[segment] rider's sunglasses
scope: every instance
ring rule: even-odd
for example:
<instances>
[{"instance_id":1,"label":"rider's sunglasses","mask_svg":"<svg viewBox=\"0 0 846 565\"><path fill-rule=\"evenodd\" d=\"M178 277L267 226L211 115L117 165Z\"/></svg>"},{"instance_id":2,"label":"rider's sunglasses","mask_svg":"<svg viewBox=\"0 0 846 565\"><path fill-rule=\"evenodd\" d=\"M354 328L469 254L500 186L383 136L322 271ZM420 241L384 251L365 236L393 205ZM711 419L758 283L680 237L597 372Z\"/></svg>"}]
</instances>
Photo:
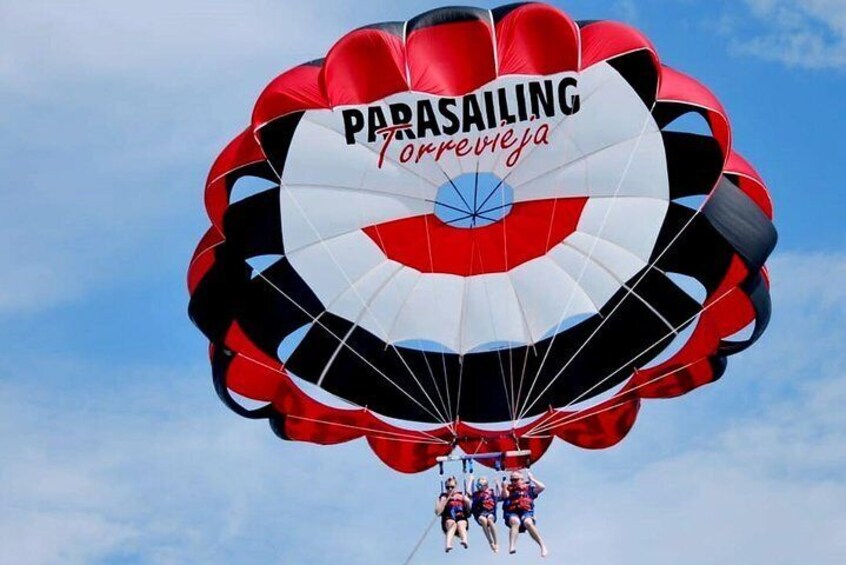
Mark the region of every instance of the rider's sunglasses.
<instances>
[{"instance_id":1,"label":"rider's sunglasses","mask_svg":"<svg viewBox=\"0 0 846 565\"><path fill-rule=\"evenodd\" d=\"M456 485L452 484L447 484L446 487L447 489L451 489L455 488Z\"/></svg>"}]
</instances>

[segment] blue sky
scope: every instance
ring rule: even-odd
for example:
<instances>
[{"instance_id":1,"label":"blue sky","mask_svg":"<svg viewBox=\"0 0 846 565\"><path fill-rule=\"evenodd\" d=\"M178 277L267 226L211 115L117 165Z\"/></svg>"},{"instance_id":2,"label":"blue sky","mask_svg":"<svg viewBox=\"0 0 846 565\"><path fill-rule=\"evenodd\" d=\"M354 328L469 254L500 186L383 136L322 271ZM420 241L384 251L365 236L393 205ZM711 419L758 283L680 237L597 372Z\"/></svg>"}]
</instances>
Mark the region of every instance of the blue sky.
<instances>
[{"instance_id":1,"label":"blue sky","mask_svg":"<svg viewBox=\"0 0 846 565\"><path fill-rule=\"evenodd\" d=\"M408 18L435 4L420 2L263 1L243 2L60 2L0 0L0 242L0 342L5 343L0 369L0 563L135 563L230 562L341 563L402 562L428 523L438 478L432 473L401 477L382 466L360 442L329 448L279 442L262 423L242 420L222 407L212 391L203 338L187 320L184 274L195 243L208 223L201 203L204 177L218 150L247 123L255 95L281 70L321 55L343 31L374 21ZM551 546L553 563L842 563L846 557L846 347L846 233L841 222L846 206L840 167L846 158L846 5L840 0L647 1L574 1L555 3L575 17L622 19L640 28L654 41L664 61L701 79L721 98L733 122L735 147L757 166L772 190L781 239L772 263L775 317L767 334L753 349L733 359L722 381L674 401L647 403L630 438L612 450L591 453L556 443L535 471L549 486L539 503L540 525ZM465 564L488 558L476 528L470 551L451 554L448 561ZM421 564L441 557L440 540L434 531L417 555ZM536 555L528 540L520 540L521 563Z\"/></svg>"}]
</instances>

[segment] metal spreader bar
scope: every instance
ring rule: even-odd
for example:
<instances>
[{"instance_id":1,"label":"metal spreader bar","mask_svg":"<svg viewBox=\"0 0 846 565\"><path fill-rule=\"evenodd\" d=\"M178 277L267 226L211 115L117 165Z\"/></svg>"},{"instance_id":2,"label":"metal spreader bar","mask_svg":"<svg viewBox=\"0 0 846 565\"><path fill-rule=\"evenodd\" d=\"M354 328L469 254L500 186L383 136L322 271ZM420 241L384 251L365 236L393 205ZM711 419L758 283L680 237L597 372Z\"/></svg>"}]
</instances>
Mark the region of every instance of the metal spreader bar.
<instances>
[{"instance_id":1,"label":"metal spreader bar","mask_svg":"<svg viewBox=\"0 0 846 565\"><path fill-rule=\"evenodd\" d=\"M525 457L530 458L532 452L528 450L513 450L512 451L481 453L456 455L440 456L435 459L438 464L440 474L443 475L444 471L443 467L444 463L455 461L461 461L464 474L468 471L468 462L469 464L469 473L473 472L472 461L486 460L495 459L494 467L498 471L504 470L505 466L505 459L515 457Z\"/></svg>"},{"instance_id":2,"label":"metal spreader bar","mask_svg":"<svg viewBox=\"0 0 846 565\"><path fill-rule=\"evenodd\" d=\"M511 451L487 453L454 455L444 456L440 456L436 458L436 462L440 463L452 461L480 460L487 459L492 459L504 457L522 457L531 455L531 450L514 450L516 451Z\"/></svg>"}]
</instances>

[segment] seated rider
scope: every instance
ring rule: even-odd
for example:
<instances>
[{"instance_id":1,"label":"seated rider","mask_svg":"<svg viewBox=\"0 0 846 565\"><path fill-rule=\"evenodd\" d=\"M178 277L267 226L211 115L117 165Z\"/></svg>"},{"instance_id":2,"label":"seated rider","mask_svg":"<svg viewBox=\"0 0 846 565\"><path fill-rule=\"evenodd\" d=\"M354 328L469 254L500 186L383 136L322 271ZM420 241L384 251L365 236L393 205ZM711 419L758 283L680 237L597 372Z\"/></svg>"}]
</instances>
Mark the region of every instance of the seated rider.
<instances>
[{"instance_id":1,"label":"seated rider","mask_svg":"<svg viewBox=\"0 0 846 565\"><path fill-rule=\"evenodd\" d=\"M471 513L484 532L492 550L498 553L498 546L495 526L496 518L496 507L499 500L501 491L498 484L495 484L493 488L488 484L487 478L483 476L478 478L474 483L472 473L465 488L466 491L472 491L472 496Z\"/></svg>"},{"instance_id":2,"label":"seated rider","mask_svg":"<svg viewBox=\"0 0 846 565\"><path fill-rule=\"evenodd\" d=\"M516 543L519 533L527 531L540 547L542 558L549 554L537 528L534 513L534 500L546 487L527 470L527 474L529 481L525 481L521 473L516 471L511 473L509 484L503 478L503 493L502 491L504 521L510 529L509 536L509 553L516 553Z\"/></svg>"},{"instance_id":3,"label":"seated rider","mask_svg":"<svg viewBox=\"0 0 846 565\"><path fill-rule=\"evenodd\" d=\"M445 483L445 491L439 495L434 512L441 516L442 529L445 534L445 552L453 550L453 541L456 531L463 547L468 548L467 530L468 526L467 518L470 512L471 501L465 494L456 490L457 482L456 477L449 477Z\"/></svg>"}]
</instances>

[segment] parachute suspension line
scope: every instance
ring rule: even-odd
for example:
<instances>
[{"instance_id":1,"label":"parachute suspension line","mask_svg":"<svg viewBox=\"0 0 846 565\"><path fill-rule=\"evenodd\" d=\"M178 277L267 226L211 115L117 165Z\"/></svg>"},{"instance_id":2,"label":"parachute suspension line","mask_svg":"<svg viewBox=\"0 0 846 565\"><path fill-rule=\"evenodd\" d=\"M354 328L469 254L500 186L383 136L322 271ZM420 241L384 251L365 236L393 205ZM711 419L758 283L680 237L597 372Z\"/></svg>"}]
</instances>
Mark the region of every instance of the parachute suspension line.
<instances>
[{"instance_id":1,"label":"parachute suspension line","mask_svg":"<svg viewBox=\"0 0 846 565\"><path fill-rule=\"evenodd\" d=\"M455 410L452 416L456 422L460 416L460 407L461 389L463 381L464 356L463 347L464 339L463 330L466 312L466 307L468 298L468 283L469 277L463 277L462 282L462 304L460 313L459 326L458 379L456 394L456 401ZM475 248L475 242L471 246L470 260L472 265L472 258Z\"/></svg>"},{"instance_id":2,"label":"parachute suspension line","mask_svg":"<svg viewBox=\"0 0 846 565\"><path fill-rule=\"evenodd\" d=\"M516 427L517 420L519 419L517 407L519 406L521 393L528 364L529 356L529 349L527 345L523 360L517 393L514 400L515 410L512 420L512 427ZM532 333L523 303L511 280L510 274L506 273L515 296L516 302L526 334L531 342ZM532 354L537 358L537 351L535 343L530 343Z\"/></svg>"},{"instance_id":3,"label":"parachute suspension line","mask_svg":"<svg viewBox=\"0 0 846 565\"><path fill-rule=\"evenodd\" d=\"M643 122L633 148L630 152L625 166L617 182L609 205L606 209L598 232L593 239L587 255L581 266L579 273L571 290L563 310L559 317L559 322L535 374L524 401L524 406L520 409L518 419L522 418L536 403L548 389L551 384L550 382L528 407L525 406L529 401L557 337L560 333L561 325L570 310L577 288L581 288L580 284L599 240L606 227L612 209L631 168L635 156L647 131L655 104L654 102L645 114ZM564 369L571 362L573 357L566 363ZM578 351L584 348L584 343ZM563 368L556 377L562 373ZM585 159L584 155L580 160ZM588 178L588 188L590 183Z\"/></svg>"},{"instance_id":4,"label":"parachute suspension line","mask_svg":"<svg viewBox=\"0 0 846 565\"><path fill-rule=\"evenodd\" d=\"M295 197L292 191L287 191L292 200L299 210L311 229L325 249L333 262L339 270L364 306L366 311L370 311L368 304L364 302L357 290L350 282L347 274L338 262L331 250L326 246L325 241L321 234L317 230L306 212ZM439 414L436 416L427 410L425 410L428 414L452 430L452 425L449 419L444 416L438 409L434 402L422 386L414 372L400 353L394 344L390 344L398 357L433 408ZM353 352L386 379L395 387L422 407L414 398L386 376L383 372L377 369L367 360L347 344L343 343ZM388 160L392 162L397 166L416 176L422 180L434 186L436 185L419 174L388 156L386 156ZM287 187L282 178L280 171L276 170L272 163L268 160L270 166L278 180L281 188ZM343 134L323 124L310 122L338 135L343 137ZM357 141L356 143L378 155L378 153L368 146ZM324 329L337 339L333 332L324 327ZM375 315L375 319L384 333L384 330ZM296 302L292 300L294 304L302 309ZM361 187L363 189L364 183L362 178ZM281 292L281 289L276 289Z\"/></svg>"},{"instance_id":5,"label":"parachute suspension line","mask_svg":"<svg viewBox=\"0 0 846 565\"><path fill-rule=\"evenodd\" d=\"M513 400L513 371L511 371L511 395L505 381L505 372L500 351L497 351L497 355L505 393L506 399L513 424L515 421L515 406ZM513 171L509 171L494 187L485 198L482 203L477 205L479 196L478 189L479 161L477 159L475 173L474 196L474 202L473 209L475 210L484 206ZM492 310L490 300L486 278L483 282L490 315L495 339L498 341L496 326L493 322ZM483 258L480 250L474 243L471 247L471 270L475 253L478 251L480 266L484 273L484 269ZM507 264L507 246L504 245L504 251L506 254L506 266ZM463 317L464 311L462 307L462 318L460 327L463 327ZM506 233L503 228L504 244L505 244ZM458 407L456 407L456 417L458 414ZM459 383L459 399L460 397L460 385ZM497 162L502 157L498 156ZM521 312L525 321L525 317L522 313L522 305ZM509 363L509 367L513 364Z\"/></svg>"},{"instance_id":6,"label":"parachute suspension line","mask_svg":"<svg viewBox=\"0 0 846 565\"><path fill-rule=\"evenodd\" d=\"M320 233L316 228L306 212L292 192L289 191L288 194L295 205L337 269L343 277L349 287L354 293L359 300L366 311L372 314L368 302L364 300L360 293L349 277ZM432 407L439 416L438 420L446 426L451 426L449 419L438 408L436 404L422 385L413 370L394 344L390 342L390 335L384 328L375 315L372 317L386 337L386 341L396 354L408 372ZM285 187L284 183L280 180L280 186Z\"/></svg>"},{"instance_id":7,"label":"parachute suspension line","mask_svg":"<svg viewBox=\"0 0 846 565\"><path fill-rule=\"evenodd\" d=\"M554 198L551 212L547 237L544 249L551 249L550 243L551 241L553 229L555 214L558 200ZM528 352L527 350L520 376L516 402L517 405L521 405L521 401L526 370L527 368ZM536 349L534 354L537 355Z\"/></svg>"},{"instance_id":8,"label":"parachute suspension line","mask_svg":"<svg viewBox=\"0 0 846 565\"><path fill-rule=\"evenodd\" d=\"M512 419L512 426L516 426L518 418L516 409L519 402L519 394L522 389L523 383L528 361L528 349L524 355L524 359L520 377L520 383L516 396L513 391L513 383L510 405L514 405L511 409ZM500 180L488 193L479 205L476 207L474 201L474 209L483 207L517 168L518 167L514 167L503 176ZM515 296L521 315L525 330L531 337L531 332L527 317L521 300L514 289ZM563 123L565 126L570 122L563 116L554 123L550 129L550 135L554 134ZM492 170L497 170L505 153L499 153L496 158ZM532 146L526 149L524 160L529 158L531 154L535 152L539 146ZM586 102L598 89L596 89L583 99L582 103ZM550 223L549 232L551 237L553 216L550 216ZM511 372L513 382L513 363L510 359L509 365ZM532 344L532 350L537 354L534 344ZM505 229L503 231L504 241L506 238ZM477 196L474 189L474 200ZM505 246L505 252L507 255L507 246ZM478 160L477 162L477 176L478 174ZM499 208L499 206L491 209L492 210ZM512 355L511 350L508 355Z\"/></svg>"},{"instance_id":9,"label":"parachute suspension line","mask_svg":"<svg viewBox=\"0 0 846 565\"><path fill-rule=\"evenodd\" d=\"M473 192L473 205L472 209L467 201L455 185L447 172L436 162L437 166L468 209L476 210L483 206L484 202L477 206L479 181L479 163L477 159L475 172ZM461 350L462 336L459 335L459 377L455 411L452 418L457 421L460 416L459 404L461 397L461 389L464 371L464 354ZM511 400L508 395L508 388L505 383L505 372L500 352L497 352L506 398L512 418L514 413ZM427 245L430 263L434 269L434 259L429 231L429 222L427 216L425 220ZM464 285L465 294L463 298L459 324L459 332L463 326L467 285L467 278L465 278ZM474 255L477 251L477 247L474 243L470 249L470 264L473 264ZM488 310L490 314L490 298L488 294L487 281L484 279L485 291L488 303ZM480 249L478 250L480 267L484 273L484 265ZM489 198L496 193L496 188L504 182L503 178L487 197ZM446 360L442 353L442 358L444 365L444 380L446 380ZM494 337L496 340L496 328L494 325ZM435 298L436 306L438 302L436 294Z\"/></svg>"},{"instance_id":10,"label":"parachute suspension line","mask_svg":"<svg viewBox=\"0 0 846 565\"><path fill-rule=\"evenodd\" d=\"M514 392L514 372L513 353L509 347L509 374L511 385L509 395L509 389L505 384L505 370L502 363L502 353L497 350L497 357L502 375L503 385L513 428L517 421L517 407ZM516 167L507 172L491 190L478 206L476 204L478 197L479 160L476 160L476 185L473 192L474 209L481 209L490 200L500 187L516 169ZM514 295L517 301L525 331L531 335L528 321L519 295L514 289ZM494 339L498 341L496 326L493 322L493 317L487 283L485 279L485 295L488 306L488 310L491 314L491 325L494 330ZM508 264L508 247L507 232L503 226L502 230L503 246L506 268ZM497 169L502 159L502 154L498 154L492 170ZM484 271L484 266L480 249L479 254L479 263ZM524 371L528 358L528 350L523 359ZM505 273L510 283L511 278L506 269ZM558 122L557 126L564 122L563 116ZM503 207L504 205L485 211L491 211ZM534 149L534 147L526 153L527 157ZM504 198L504 193L500 193Z\"/></svg>"},{"instance_id":11,"label":"parachute suspension line","mask_svg":"<svg viewBox=\"0 0 846 565\"><path fill-rule=\"evenodd\" d=\"M509 393L509 388L506 382L505 371L501 351L498 347L496 351L501 377L502 383L509 412L513 424L515 421L515 416L513 398ZM487 279L483 279L483 284L485 291L486 302L494 334L495 341L499 341L492 313L493 311L487 284ZM485 271L481 251L479 249L479 254L480 268ZM511 390L513 391L513 378ZM507 256L506 258L506 266L507 264Z\"/></svg>"},{"instance_id":12,"label":"parachute suspension line","mask_svg":"<svg viewBox=\"0 0 846 565\"><path fill-rule=\"evenodd\" d=\"M713 306L722 300L728 295L737 290L733 287L724 292L714 300L701 308L698 312L684 321L657 340L651 345L643 350L628 361L609 374L569 402L562 408L566 408L578 402L591 392L618 373L631 365L644 355L659 345L666 339L671 336L677 334L679 330L697 318L709 308ZM559 372L555 377L556 379L562 374Z\"/></svg>"},{"instance_id":13,"label":"parachute suspension line","mask_svg":"<svg viewBox=\"0 0 846 565\"><path fill-rule=\"evenodd\" d=\"M276 291L300 310L317 325L327 332L327 333L340 342L356 356L366 364L390 384L416 404L421 409L438 422L445 423L442 416L437 415L424 406L421 402L407 391L398 385L352 346L344 341L330 329L321 322L318 318L314 316L269 279L263 273L258 272L257 276L267 283ZM433 407L437 413L437 407L433 404Z\"/></svg>"},{"instance_id":14,"label":"parachute suspension line","mask_svg":"<svg viewBox=\"0 0 846 565\"><path fill-rule=\"evenodd\" d=\"M317 382L317 386L321 386L324 379L338 355L355 329L359 326L361 320L368 310L366 309L361 312L343 338L342 342L338 346L330 357L319 377ZM396 270L382 283L367 302L369 307L374 297L391 281L400 271ZM379 265L363 274L355 281L356 283L362 280L379 268ZM327 310L332 304L326 306Z\"/></svg>"},{"instance_id":15,"label":"parachute suspension line","mask_svg":"<svg viewBox=\"0 0 846 565\"><path fill-rule=\"evenodd\" d=\"M537 424L525 434L525 437L536 437L536 434L540 434L557 429L589 417L606 412L610 411L626 404L630 400L624 400L619 403L588 414L583 413L590 412L591 408L586 408L575 411L554 422L551 421L554 414L545 416L542 420L546 420L545 424L539 420ZM697 360L663 373L653 378L646 382L626 390L627 394L628 393L638 390L684 370L702 361L702 359Z\"/></svg>"},{"instance_id":16,"label":"parachute suspension line","mask_svg":"<svg viewBox=\"0 0 846 565\"><path fill-rule=\"evenodd\" d=\"M508 399L510 416L511 416L512 428L516 426L516 410L514 382L513 357L513 348L509 346L508 351L509 381L510 389L506 389L506 398ZM505 267L505 271L508 272L509 268L507 236L507 231L504 224L500 224L501 229L503 236L503 251ZM496 331L496 326L493 319L491 303L487 285L487 281L485 281L485 287L486 297L492 325L494 329L494 336L496 341L499 341ZM505 192L500 190L500 206L505 206ZM500 352L498 351L500 365L502 368L502 361ZM478 160L477 162L477 178L478 176ZM481 251L480 253L480 264L481 262ZM505 380L503 374L503 381Z\"/></svg>"},{"instance_id":17,"label":"parachute suspension line","mask_svg":"<svg viewBox=\"0 0 846 565\"><path fill-rule=\"evenodd\" d=\"M463 377L464 367L464 355L459 353L459 358L458 360L459 364L458 387L456 395L455 417L455 421L458 422L460 409L460 404L462 388Z\"/></svg>"},{"instance_id":18,"label":"parachute suspension line","mask_svg":"<svg viewBox=\"0 0 846 565\"><path fill-rule=\"evenodd\" d=\"M520 404L527 366L528 360L528 350L527 348L524 358L523 366L521 370L518 388L515 398L515 416L512 420L512 426L516 426L516 422L520 417L517 408ZM554 135L563 124L562 132L566 137L568 134L568 126L572 120L566 120L566 116L562 116L557 122L552 125L549 132L550 136ZM551 237L557 203L557 199L553 201L553 207L550 216L546 247L548 250ZM522 302L517 294L515 289L515 295L517 299L517 303L527 332L531 337L531 332ZM530 157L537 149L540 146L532 145L527 150L524 161ZM586 155L574 161L566 163L561 167L557 167L551 170L557 170L560 168L564 168L574 163L580 162L588 155ZM584 105L594 94L601 89L597 88L583 98L581 103ZM504 155L501 154L497 156L494 169L498 166ZM504 182L516 168L516 167L505 175L501 182ZM536 347L532 343L532 352L537 355ZM484 202L495 192L499 185L498 184ZM532 181L525 181L514 187L521 186ZM552 171L548 171L534 178L538 178Z\"/></svg>"},{"instance_id":19,"label":"parachute suspension line","mask_svg":"<svg viewBox=\"0 0 846 565\"><path fill-rule=\"evenodd\" d=\"M642 296L632 290L632 294L666 326L671 329L673 324L669 321L659 312ZM609 269L608 267L598 260L593 259L593 263L612 278L625 290L629 290L629 286ZM564 243L563 245L572 250L576 253L583 256L588 257L588 255L583 251L574 246Z\"/></svg>"},{"instance_id":20,"label":"parachute suspension line","mask_svg":"<svg viewBox=\"0 0 846 565\"><path fill-rule=\"evenodd\" d=\"M696 217L700 214L709 199L707 197L691 216L683 225L672 239L656 257L649 263L640 276L627 290L626 294L602 320L597 327L561 369L553 378L530 406L524 412L528 412L537 401L552 385L569 365L588 344L604 325L628 298L634 291L634 290L692 223ZM571 401L568 406L572 404Z\"/></svg>"},{"instance_id":21,"label":"parachute suspension line","mask_svg":"<svg viewBox=\"0 0 846 565\"><path fill-rule=\"evenodd\" d=\"M566 426L596 415L608 412L626 404L629 400L625 400L610 406L587 414L583 414L588 409L576 411L558 421L552 422L548 419L546 424L537 429L533 428L527 432L524 436L530 438L549 437L549 432L555 429ZM548 418L545 415L544 419Z\"/></svg>"},{"instance_id":22,"label":"parachute suspension line","mask_svg":"<svg viewBox=\"0 0 846 565\"><path fill-rule=\"evenodd\" d=\"M435 388L442 406L444 408L446 416L450 421L452 421L450 404L448 403L449 399L447 396L447 402L445 402L443 395L442 395L435 376L435 372L432 367L427 356L422 353L422 357L425 364L431 380Z\"/></svg>"},{"instance_id":23,"label":"parachute suspension line","mask_svg":"<svg viewBox=\"0 0 846 565\"><path fill-rule=\"evenodd\" d=\"M432 369L427 356L424 354L422 357L437 394L445 413L450 421L452 420L450 414L448 390L446 391L447 395L447 403L445 403L439 387L437 383ZM388 281L392 280L402 269L398 269L376 292L373 296L374 297L386 286ZM375 225L374 228L381 245L384 247L384 243L378 225Z\"/></svg>"},{"instance_id":24,"label":"parachute suspension line","mask_svg":"<svg viewBox=\"0 0 846 565\"><path fill-rule=\"evenodd\" d=\"M409 565L422 545L431 530L433 526L440 517L436 514L430 521L424 530L422 534L414 546L412 550L404 562L404 565Z\"/></svg>"},{"instance_id":25,"label":"parachute suspension line","mask_svg":"<svg viewBox=\"0 0 846 565\"><path fill-rule=\"evenodd\" d=\"M500 180L489 192L478 206L476 206L477 190L474 190L474 209L481 209L490 200L500 187L511 175L518 168L515 166L503 176ZM509 407L511 415L512 427L516 426L518 397L514 395L513 378L513 363L511 357L513 353L509 350L509 364L512 383L511 390L511 400L509 400ZM526 333L531 336L531 332L523 305L515 289L515 295ZM550 129L550 136L562 125L569 122L563 115ZM525 354L520 380L520 391L528 360L528 349ZM492 170L496 170L499 166L504 154L500 153L496 158ZM507 235L503 228L504 250L507 266ZM536 150L538 146L531 146L524 155L526 160ZM478 160L475 172L478 176ZM552 216L550 222L550 234L552 227ZM590 98L592 93L585 98L583 102ZM495 207L487 211L498 209L500 207ZM506 276L511 277L506 270ZM533 352L536 349L532 345ZM508 390L505 394L508 398Z\"/></svg>"},{"instance_id":26,"label":"parachute suspension line","mask_svg":"<svg viewBox=\"0 0 846 565\"><path fill-rule=\"evenodd\" d=\"M452 407L447 367L445 353L442 348L441 352L442 370L445 392L447 400L447 416L450 421L454 421L457 416L457 405L454 412ZM431 242L429 215L424 215L424 222L426 237L427 252L429 257L430 265L430 269L434 272L434 254ZM432 286L434 298L435 306L440 311L440 300L439 296ZM449 178L445 171L438 165L442 173ZM457 192L457 189L450 178L450 183ZM436 389L440 389L435 383ZM460 348L460 338L459 340L459 350ZM434 373L432 377L434 382ZM421 193L423 188L421 185Z\"/></svg>"},{"instance_id":27,"label":"parachute suspension line","mask_svg":"<svg viewBox=\"0 0 846 565\"><path fill-rule=\"evenodd\" d=\"M388 336L392 333L398 319L403 309L411 297L419 287L421 279L421 275L419 273L417 279L401 303L393 320L385 335ZM397 349L395 344L390 343L386 340L385 350L389 347L393 348L406 366L411 372L411 369ZM453 433L456 433L448 416L444 416L443 423L448 426ZM423 390L422 386L419 381L415 378L415 381L419 387ZM430 377L434 382L434 374L430 372ZM427 398L430 396L426 393Z\"/></svg>"},{"instance_id":28,"label":"parachute suspension line","mask_svg":"<svg viewBox=\"0 0 846 565\"><path fill-rule=\"evenodd\" d=\"M415 436L411 433L397 432L354 426L337 422L319 420L297 415L289 414L284 415L290 418L296 419L340 427L355 429L382 434L388 434L400 437L405 437L410 440L423 441L417 436ZM234 352L235 356L241 357L254 364L285 376L285 371L267 364L241 352ZM420 434L428 437L433 441L424 443L449 444L447 441L424 430L419 430ZM352 402L344 400L358 408L362 409L365 408Z\"/></svg>"},{"instance_id":29,"label":"parachute suspension line","mask_svg":"<svg viewBox=\"0 0 846 565\"><path fill-rule=\"evenodd\" d=\"M427 435L432 440L427 440L423 438L409 434L371 428L312 418L296 415L286 414L285 417L309 422L365 432L371 437L384 440L411 443L434 445L449 445L449 442L425 432L419 432L423 435Z\"/></svg>"},{"instance_id":30,"label":"parachute suspension line","mask_svg":"<svg viewBox=\"0 0 846 565\"><path fill-rule=\"evenodd\" d=\"M473 475L473 457L477 456L483 445L487 443L486 438L479 438L476 448L469 459L470 463L470 474ZM463 461L466 463L466 459Z\"/></svg>"}]
</instances>

